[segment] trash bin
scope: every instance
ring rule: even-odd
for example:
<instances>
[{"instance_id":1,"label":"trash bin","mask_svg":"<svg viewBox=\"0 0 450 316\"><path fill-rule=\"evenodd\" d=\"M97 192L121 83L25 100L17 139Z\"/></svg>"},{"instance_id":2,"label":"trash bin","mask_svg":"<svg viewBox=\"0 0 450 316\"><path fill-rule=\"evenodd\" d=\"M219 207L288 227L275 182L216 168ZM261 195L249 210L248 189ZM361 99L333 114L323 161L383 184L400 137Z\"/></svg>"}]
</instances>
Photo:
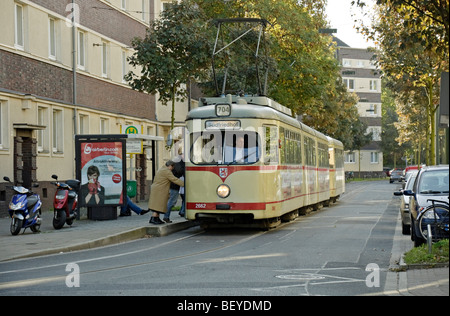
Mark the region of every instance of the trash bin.
<instances>
[{"instance_id":1,"label":"trash bin","mask_svg":"<svg viewBox=\"0 0 450 316\"><path fill-rule=\"evenodd\" d=\"M117 207L115 206L96 206L94 207L88 207L88 219L93 220L101 221L106 220L117 220Z\"/></svg>"},{"instance_id":2,"label":"trash bin","mask_svg":"<svg viewBox=\"0 0 450 316\"><path fill-rule=\"evenodd\" d=\"M136 197L137 193L137 181L135 180L127 180L127 186L126 184L127 189L127 193L128 197L132 198Z\"/></svg>"}]
</instances>

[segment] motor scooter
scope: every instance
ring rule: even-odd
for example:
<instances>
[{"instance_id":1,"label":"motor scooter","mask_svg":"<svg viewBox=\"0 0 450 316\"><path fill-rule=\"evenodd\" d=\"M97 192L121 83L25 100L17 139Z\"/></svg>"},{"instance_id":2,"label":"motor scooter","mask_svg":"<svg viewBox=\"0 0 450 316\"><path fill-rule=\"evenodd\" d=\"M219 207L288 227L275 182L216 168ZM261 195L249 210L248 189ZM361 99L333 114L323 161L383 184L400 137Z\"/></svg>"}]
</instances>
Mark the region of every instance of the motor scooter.
<instances>
[{"instance_id":1,"label":"motor scooter","mask_svg":"<svg viewBox=\"0 0 450 316\"><path fill-rule=\"evenodd\" d=\"M54 202L54 206L53 227L58 230L62 228L65 223L70 226L72 225L74 220L78 214L78 192L80 185L80 180L68 180L64 183L58 181L58 175L52 175L52 178L57 181L50 183L56 185L57 189L55 193Z\"/></svg>"},{"instance_id":2,"label":"motor scooter","mask_svg":"<svg viewBox=\"0 0 450 316\"><path fill-rule=\"evenodd\" d=\"M8 210L11 220L10 231L12 235L18 235L22 227L25 231L28 227L35 233L40 231L41 221L40 214L41 216L41 209L42 203L39 195L34 193L29 189L22 186L15 186L7 176L2 179L14 185L8 187L13 189L16 194L12 198ZM32 187L37 187L40 185L36 184Z\"/></svg>"}]
</instances>

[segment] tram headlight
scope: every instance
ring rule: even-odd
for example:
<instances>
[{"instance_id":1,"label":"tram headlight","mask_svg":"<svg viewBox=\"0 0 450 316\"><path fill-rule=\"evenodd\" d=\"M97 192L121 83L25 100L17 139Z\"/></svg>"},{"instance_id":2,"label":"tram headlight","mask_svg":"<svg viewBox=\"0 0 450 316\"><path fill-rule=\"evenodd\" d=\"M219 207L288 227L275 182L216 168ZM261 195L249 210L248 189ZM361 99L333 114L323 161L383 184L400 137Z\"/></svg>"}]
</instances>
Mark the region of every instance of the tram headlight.
<instances>
[{"instance_id":1,"label":"tram headlight","mask_svg":"<svg viewBox=\"0 0 450 316\"><path fill-rule=\"evenodd\" d=\"M229 186L225 184L221 184L217 189L217 195L221 198L226 198L230 195L231 191Z\"/></svg>"}]
</instances>

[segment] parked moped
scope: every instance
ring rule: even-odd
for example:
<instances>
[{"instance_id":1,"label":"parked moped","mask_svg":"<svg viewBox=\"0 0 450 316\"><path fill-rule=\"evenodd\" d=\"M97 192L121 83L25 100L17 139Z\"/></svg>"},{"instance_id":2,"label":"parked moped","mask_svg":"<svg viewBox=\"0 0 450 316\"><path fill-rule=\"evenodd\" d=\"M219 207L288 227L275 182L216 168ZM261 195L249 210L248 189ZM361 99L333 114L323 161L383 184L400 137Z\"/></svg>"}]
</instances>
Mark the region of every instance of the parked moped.
<instances>
[{"instance_id":1,"label":"parked moped","mask_svg":"<svg viewBox=\"0 0 450 316\"><path fill-rule=\"evenodd\" d=\"M80 185L80 180L68 180L64 183L65 182L58 182L58 175L52 175L52 178L56 180L56 182L50 182L58 187L57 188L54 199L54 206L53 227L58 230L63 227L65 223L70 226L72 225L74 220L78 214L78 192Z\"/></svg>"},{"instance_id":2,"label":"parked moped","mask_svg":"<svg viewBox=\"0 0 450 316\"><path fill-rule=\"evenodd\" d=\"M21 229L23 228L25 233L26 228L30 228L34 233L39 232L41 224L41 209L42 203L39 195L34 193L29 189L22 186L15 186L7 176L2 179L14 185L8 187L13 189L16 194L12 198L8 210L11 220L10 231L12 235L18 235ZM32 187L37 187L40 185L36 184Z\"/></svg>"}]
</instances>

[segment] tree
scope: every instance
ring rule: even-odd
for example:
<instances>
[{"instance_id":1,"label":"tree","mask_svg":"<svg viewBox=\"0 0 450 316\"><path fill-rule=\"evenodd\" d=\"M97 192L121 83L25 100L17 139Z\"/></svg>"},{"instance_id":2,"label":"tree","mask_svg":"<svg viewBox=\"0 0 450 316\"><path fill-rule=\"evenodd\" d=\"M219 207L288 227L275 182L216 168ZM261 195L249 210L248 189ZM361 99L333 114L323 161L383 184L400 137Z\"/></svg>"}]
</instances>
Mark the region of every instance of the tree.
<instances>
[{"instance_id":1,"label":"tree","mask_svg":"<svg viewBox=\"0 0 450 316\"><path fill-rule=\"evenodd\" d=\"M216 19L241 17L267 19L270 23L266 35L268 45L263 49L271 58L261 58L260 66L269 67L268 86L267 96L272 98L307 118L307 122L310 126L335 138L342 139L344 143L350 146L354 141L354 135L347 136L353 125L359 120L355 105L358 101L343 88L338 62L335 58L330 36L319 35L319 29L328 25L324 18L325 0L286 0L282 1L268 0L244 0L224 1L202 0L183 0L166 10L160 19L152 23L144 39L134 39L132 47L137 51L129 60L130 64L141 70L141 74L130 72L126 77L132 88L141 91L160 94L160 100L165 104L172 100L172 127L175 100L186 98L186 91L182 85L192 78L201 85L206 95L216 95L216 90L211 70L212 46L216 38L217 29L212 22ZM234 45L223 51L216 61L218 66L222 66L223 70L217 74L220 83L227 72L227 89L256 93L259 89L255 74L259 72L264 82L265 70L256 68L254 55L245 54L244 50L253 51L257 44L258 31L253 30ZM233 27L227 26L229 37L243 34L241 26ZM230 43L226 34L221 40L225 43Z\"/></svg>"},{"instance_id":2,"label":"tree","mask_svg":"<svg viewBox=\"0 0 450 316\"><path fill-rule=\"evenodd\" d=\"M338 62L334 56L334 48L331 43L331 37L319 34L319 29L326 27L327 23L324 18L325 0L306 0L301 1L293 0L276 1L272 0L219 1L203 0L195 1L211 19L218 18L243 17L262 18L268 20L270 24L267 28L266 38L269 44L271 58L265 65L269 65L269 86L267 95L304 117L307 124L326 134L341 140L347 145L351 145L353 136L348 137L349 127L359 118L356 108L357 99L344 89L340 77L340 68ZM240 43L229 50L226 56L228 65L239 65L234 69L239 69L240 73L233 71L233 66L227 69L228 78L230 83L234 81L243 82L232 78L241 75L246 79L246 85L240 84L248 91L257 92L257 86L254 80L254 68L246 70L244 66L242 52L244 48L256 42L254 33L250 33L246 39L245 43ZM206 93L215 93L213 86L207 83L204 87ZM236 34L241 34L237 28L229 32ZM254 62L247 58L247 67ZM223 83L224 69L219 79ZM229 42L226 37L224 43Z\"/></svg>"},{"instance_id":3,"label":"tree","mask_svg":"<svg viewBox=\"0 0 450 316\"><path fill-rule=\"evenodd\" d=\"M396 167L398 159L404 156L407 149L411 143L411 139L400 139L399 130L403 130L410 127L410 124L405 124L401 128L399 125L399 116L397 113L397 102L395 94L391 89L389 84L383 79L382 100L382 141L381 145L384 157L383 160L386 165ZM414 137L419 136L414 132L408 134Z\"/></svg>"},{"instance_id":4,"label":"tree","mask_svg":"<svg viewBox=\"0 0 450 316\"><path fill-rule=\"evenodd\" d=\"M163 12L160 18L152 22L144 39L140 38L135 38L132 43L135 52L128 60L130 64L140 70L140 74L131 71L124 77L133 89L152 94L159 93L159 99L165 106L170 100L172 103L172 110L171 127L174 129L175 101L183 101L187 95L187 91L184 85L194 76L201 78L210 61L209 47L210 43L209 37L204 35L209 32L203 20L203 14L201 10L187 2L182 2L178 4L174 4L168 9Z\"/></svg>"},{"instance_id":5,"label":"tree","mask_svg":"<svg viewBox=\"0 0 450 316\"><path fill-rule=\"evenodd\" d=\"M439 102L438 98L441 73L449 69L449 4L448 0L377 0L377 19L372 27L362 25L360 30L380 46L380 51L378 55L378 63L384 74L389 80L398 98L403 101L398 104L405 104L405 100L413 101L408 106L415 106L419 109L423 104L426 115L425 122L417 122L426 124L426 134L427 164L436 164L435 138L436 132L435 115ZM365 6L364 0L353 1L360 6ZM399 130L401 138L403 132Z\"/></svg>"}]
</instances>

